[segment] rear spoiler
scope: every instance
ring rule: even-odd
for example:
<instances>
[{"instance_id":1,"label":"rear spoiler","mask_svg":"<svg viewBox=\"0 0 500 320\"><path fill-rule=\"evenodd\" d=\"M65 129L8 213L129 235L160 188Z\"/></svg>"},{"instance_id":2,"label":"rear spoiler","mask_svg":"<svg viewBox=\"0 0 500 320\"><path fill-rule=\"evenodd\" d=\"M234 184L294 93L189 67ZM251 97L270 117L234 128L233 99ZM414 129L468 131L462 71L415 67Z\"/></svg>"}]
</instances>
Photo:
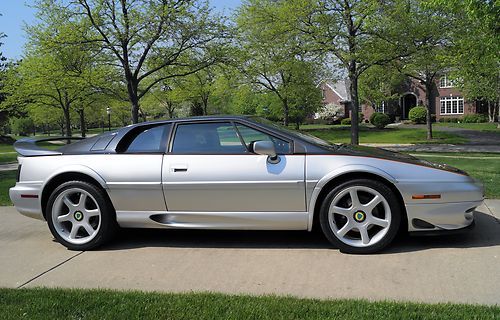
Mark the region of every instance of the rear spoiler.
<instances>
[{"instance_id":1,"label":"rear spoiler","mask_svg":"<svg viewBox=\"0 0 500 320\"><path fill-rule=\"evenodd\" d=\"M70 140L81 140L86 138L78 137L52 137L48 138L24 138L16 141L13 146L18 154L25 157L39 156L61 155L62 152L55 150L51 150L40 147L37 143L44 142L58 141L65 140L69 141Z\"/></svg>"}]
</instances>

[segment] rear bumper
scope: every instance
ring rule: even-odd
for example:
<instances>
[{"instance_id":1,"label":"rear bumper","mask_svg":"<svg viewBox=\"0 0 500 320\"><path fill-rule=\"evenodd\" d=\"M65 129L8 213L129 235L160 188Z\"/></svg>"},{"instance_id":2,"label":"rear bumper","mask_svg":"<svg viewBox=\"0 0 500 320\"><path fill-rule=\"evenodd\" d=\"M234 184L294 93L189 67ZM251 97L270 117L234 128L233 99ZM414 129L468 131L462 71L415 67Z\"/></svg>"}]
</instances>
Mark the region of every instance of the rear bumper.
<instances>
[{"instance_id":1,"label":"rear bumper","mask_svg":"<svg viewBox=\"0 0 500 320\"><path fill-rule=\"evenodd\" d=\"M42 183L21 183L17 182L15 187L10 188L9 193L10 198L16 208L17 211L26 216L37 219L41 220L45 220L43 216L41 205L41 195Z\"/></svg>"}]
</instances>

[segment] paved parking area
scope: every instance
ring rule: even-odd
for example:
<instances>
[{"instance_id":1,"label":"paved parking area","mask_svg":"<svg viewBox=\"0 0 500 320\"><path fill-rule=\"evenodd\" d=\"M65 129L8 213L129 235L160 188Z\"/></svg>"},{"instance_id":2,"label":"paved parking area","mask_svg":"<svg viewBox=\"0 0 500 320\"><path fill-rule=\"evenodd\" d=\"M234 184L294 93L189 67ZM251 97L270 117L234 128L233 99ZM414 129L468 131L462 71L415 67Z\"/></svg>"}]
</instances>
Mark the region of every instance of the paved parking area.
<instances>
[{"instance_id":1,"label":"paved parking area","mask_svg":"<svg viewBox=\"0 0 500 320\"><path fill-rule=\"evenodd\" d=\"M236 293L291 295L303 297L388 299L433 302L459 302L489 304L500 304L500 201L490 201L479 208L476 217L477 224L475 230L459 235L421 238L403 237L386 252L376 255L362 256L342 254L337 249L331 249L320 234L303 232L243 232L221 231L147 230L126 230L109 246L93 252L72 252L54 242L45 223L21 216L11 207L0 207L0 286L14 288L44 286L57 287L108 288L170 291L210 291Z\"/></svg>"}]
</instances>

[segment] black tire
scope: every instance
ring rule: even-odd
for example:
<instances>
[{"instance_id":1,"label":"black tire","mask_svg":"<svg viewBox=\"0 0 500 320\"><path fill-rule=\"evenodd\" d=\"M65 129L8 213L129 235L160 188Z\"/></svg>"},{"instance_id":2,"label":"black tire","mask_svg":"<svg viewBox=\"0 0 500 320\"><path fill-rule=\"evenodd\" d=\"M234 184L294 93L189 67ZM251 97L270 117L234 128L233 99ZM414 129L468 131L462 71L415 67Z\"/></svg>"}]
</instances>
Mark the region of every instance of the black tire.
<instances>
[{"instance_id":1,"label":"black tire","mask_svg":"<svg viewBox=\"0 0 500 320\"><path fill-rule=\"evenodd\" d=\"M50 196L46 208L46 218L50 231L56 240L70 250L85 251L94 249L109 241L115 234L118 228L114 209L107 197L101 189L90 183L82 181L69 181L62 184L53 191ZM79 244L75 244L67 241L56 232L52 214L52 210L55 201L59 194L60 194L66 190L76 188L82 189L89 193L96 201L100 211L100 227L93 239L86 243Z\"/></svg>"},{"instance_id":2,"label":"black tire","mask_svg":"<svg viewBox=\"0 0 500 320\"><path fill-rule=\"evenodd\" d=\"M369 254L379 252L388 246L393 240L398 233L400 227L402 214L400 205L396 196L388 186L378 181L366 179L357 179L344 182L331 190L325 198L320 208L319 219L322 231L331 244L345 253L360 254ZM386 199L391 211L391 220L386 234L377 242L372 245L360 247L347 244L340 240L332 229L328 220L328 214L331 203L338 194L350 187L354 187L357 186L371 188L380 193Z\"/></svg>"}]
</instances>

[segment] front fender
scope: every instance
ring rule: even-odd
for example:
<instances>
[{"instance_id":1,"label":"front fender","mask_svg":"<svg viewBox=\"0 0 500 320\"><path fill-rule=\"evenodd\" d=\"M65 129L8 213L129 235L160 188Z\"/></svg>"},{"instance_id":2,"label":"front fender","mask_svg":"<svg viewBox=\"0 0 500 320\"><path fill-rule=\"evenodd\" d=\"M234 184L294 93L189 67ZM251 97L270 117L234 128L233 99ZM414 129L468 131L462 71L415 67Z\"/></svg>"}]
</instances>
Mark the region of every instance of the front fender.
<instances>
[{"instance_id":1,"label":"front fender","mask_svg":"<svg viewBox=\"0 0 500 320\"><path fill-rule=\"evenodd\" d=\"M309 218L308 223L308 230L310 231L312 227L315 207L317 199L323 188L328 183L334 179L343 175L351 173L367 173L376 175L394 184L398 182L393 176L386 172L376 167L370 165L362 164L347 164L349 165L344 165L337 168L325 175L318 181L314 187L311 197L309 201L308 210L308 214Z\"/></svg>"}]
</instances>

